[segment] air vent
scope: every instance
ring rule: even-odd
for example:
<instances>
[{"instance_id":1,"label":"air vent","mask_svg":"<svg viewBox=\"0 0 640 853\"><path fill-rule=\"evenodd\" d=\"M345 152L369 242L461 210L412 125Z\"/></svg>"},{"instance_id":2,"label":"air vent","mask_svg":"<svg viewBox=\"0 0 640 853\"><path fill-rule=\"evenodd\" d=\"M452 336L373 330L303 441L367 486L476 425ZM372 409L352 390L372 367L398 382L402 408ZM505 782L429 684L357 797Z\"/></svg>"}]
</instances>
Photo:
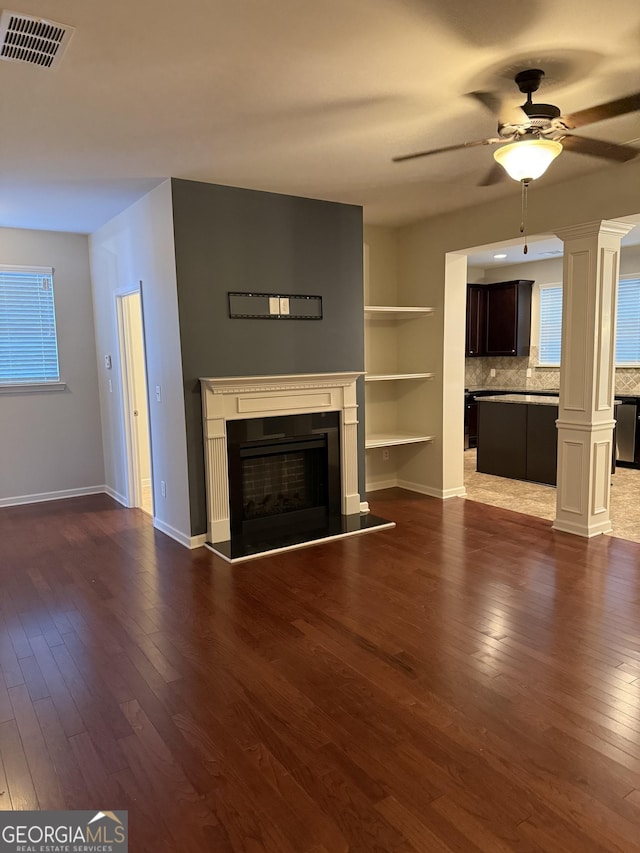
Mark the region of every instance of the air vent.
<instances>
[{"instance_id":1,"label":"air vent","mask_svg":"<svg viewBox=\"0 0 640 853\"><path fill-rule=\"evenodd\" d=\"M58 65L74 31L72 27L37 17L4 10L0 18L0 59L8 61L25 63L51 69Z\"/></svg>"}]
</instances>

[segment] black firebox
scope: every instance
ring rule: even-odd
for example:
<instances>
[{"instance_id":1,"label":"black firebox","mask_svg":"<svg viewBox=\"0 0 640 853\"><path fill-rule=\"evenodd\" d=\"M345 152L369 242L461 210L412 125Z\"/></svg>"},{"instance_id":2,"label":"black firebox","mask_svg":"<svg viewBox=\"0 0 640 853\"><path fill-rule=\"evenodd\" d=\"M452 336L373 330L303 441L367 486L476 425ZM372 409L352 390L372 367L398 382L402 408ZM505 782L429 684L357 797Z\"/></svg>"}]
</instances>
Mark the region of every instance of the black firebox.
<instances>
[{"instance_id":1,"label":"black firebox","mask_svg":"<svg viewBox=\"0 0 640 853\"><path fill-rule=\"evenodd\" d=\"M340 416L338 412L325 412L227 421L227 436L231 535L243 537L281 535L285 532L312 530L326 525L328 518L341 514L340 451Z\"/></svg>"}]
</instances>

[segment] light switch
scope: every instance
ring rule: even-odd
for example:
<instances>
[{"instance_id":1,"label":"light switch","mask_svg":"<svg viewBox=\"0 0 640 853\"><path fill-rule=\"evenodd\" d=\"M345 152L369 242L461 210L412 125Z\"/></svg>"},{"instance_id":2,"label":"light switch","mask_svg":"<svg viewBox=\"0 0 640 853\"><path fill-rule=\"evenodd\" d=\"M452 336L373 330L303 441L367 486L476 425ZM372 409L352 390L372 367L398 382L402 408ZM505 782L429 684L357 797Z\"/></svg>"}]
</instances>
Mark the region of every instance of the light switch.
<instances>
[{"instance_id":1,"label":"light switch","mask_svg":"<svg viewBox=\"0 0 640 853\"><path fill-rule=\"evenodd\" d=\"M279 311L280 315L285 315L285 316L290 314L289 299L288 297L280 297L279 302Z\"/></svg>"},{"instance_id":2,"label":"light switch","mask_svg":"<svg viewBox=\"0 0 640 853\"><path fill-rule=\"evenodd\" d=\"M280 299L277 297L269 297L269 313L272 315L278 315L280 312Z\"/></svg>"},{"instance_id":3,"label":"light switch","mask_svg":"<svg viewBox=\"0 0 640 853\"><path fill-rule=\"evenodd\" d=\"M155 386L155 392L156 400L159 404L162 400L161 393L161 388L160 384Z\"/></svg>"},{"instance_id":4,"label":"light switch","mask_svg":"<svg viewBox=\"0 0 640 853\"><path fill-rule=\"evenodd\" d=\"M108 389L111 394L113 391L113 386L112 381L110 378L108 381Z\"/></svg>"}]
</instances>

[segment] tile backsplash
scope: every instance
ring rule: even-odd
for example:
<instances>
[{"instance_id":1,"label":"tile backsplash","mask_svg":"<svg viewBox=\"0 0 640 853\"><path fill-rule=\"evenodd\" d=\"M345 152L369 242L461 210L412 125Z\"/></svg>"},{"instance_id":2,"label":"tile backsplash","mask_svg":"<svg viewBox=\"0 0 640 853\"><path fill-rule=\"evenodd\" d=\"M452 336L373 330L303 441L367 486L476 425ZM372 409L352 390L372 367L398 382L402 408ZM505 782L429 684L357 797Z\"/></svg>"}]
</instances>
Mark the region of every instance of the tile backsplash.
<instances>
[{"instance_id":1,"label":"tile backsplash","mask_svg":"<svg viewBox=\"0 0 640 853\"><path fill-rule=\"evenodd\" d=\"M559 368L536 367L538 352L536 347L531 347L530 357L501 357L467 358L465 362L466 374L466 387L527 389L528 390L559 390L560 374ZM616 393L640 394L640 368L618 368L616 372ZM490 372L493 368L497 374L492 378ZM527 371L530 367L532 376L527 377Z\"/></svg>"}]
</instances>

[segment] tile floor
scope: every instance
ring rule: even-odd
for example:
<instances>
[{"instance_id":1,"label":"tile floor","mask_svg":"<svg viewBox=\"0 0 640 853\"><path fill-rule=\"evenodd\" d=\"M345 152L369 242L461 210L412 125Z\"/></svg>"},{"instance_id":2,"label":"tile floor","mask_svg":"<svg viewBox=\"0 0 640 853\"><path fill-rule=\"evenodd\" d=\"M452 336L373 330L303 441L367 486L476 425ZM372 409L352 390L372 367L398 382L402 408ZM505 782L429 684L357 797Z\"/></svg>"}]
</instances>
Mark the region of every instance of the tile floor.
<instances>
[{"instance_id":1,"label":"tile floor","mask_svg":"<svg viewBox=\"0 0 640 853\"><path fill-rule=\"evenodd\" d=\"M556 491L554 487L498 477L476 472L476 449L471 449L464 452L464 471L467 499L551 520L555 518ZM618 467L612 476L611 501L611 517L614 531L610 535L640 543L640 470Z\"/></svg>"}]
</instances>

